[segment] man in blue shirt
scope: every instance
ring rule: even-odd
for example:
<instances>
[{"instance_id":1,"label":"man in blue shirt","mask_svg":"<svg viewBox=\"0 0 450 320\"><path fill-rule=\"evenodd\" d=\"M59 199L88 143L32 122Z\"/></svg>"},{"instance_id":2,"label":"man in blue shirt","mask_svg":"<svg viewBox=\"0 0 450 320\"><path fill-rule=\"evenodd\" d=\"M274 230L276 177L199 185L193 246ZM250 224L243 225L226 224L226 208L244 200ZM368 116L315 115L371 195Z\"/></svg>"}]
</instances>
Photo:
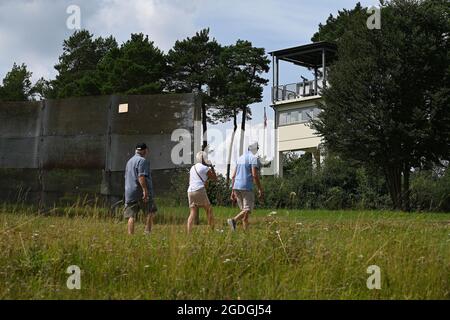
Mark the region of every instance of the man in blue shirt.
<instances>
[{"instance_id":1,"label":"man in blue shirt","mask_svg":"<svg viewBox=\"0 0 450 320\"><path fill-rule=\"evenodd\" d=\"M124 214L125 218L128 218L128 234L134 234L134 225L137 215L140 210L147 214L145 230L146 235L150 233L153 224L153 220L157 210L153 197L153 188L149 161L145 158L148 156L148 149L145 143L137 144L135 155L127 162L125 170L125 209Z\"/></svg>"},{"instance_id":2,"label":"man in blue shirt","mask_svg":"<svg viewBox=\"0 0 450 320\"><path fill-rule=\"evenodd\" d=\"M253 185L254 181L258 189L258 197L263 200L264 193L260 181L259 174L260 164L256 154L259 149L258 143L256 142L250 145L247 152L238 159L236 168L232 176L232 190L231 197L232 201L237 201L239 207L241 211L237 216L232 219L228 219L228 223L233 231L235 231L237 222L242 220L244 229L247 230L249 223L249 215L253 209L255 200L254 198Z\"/></svg>"}]
</instances>

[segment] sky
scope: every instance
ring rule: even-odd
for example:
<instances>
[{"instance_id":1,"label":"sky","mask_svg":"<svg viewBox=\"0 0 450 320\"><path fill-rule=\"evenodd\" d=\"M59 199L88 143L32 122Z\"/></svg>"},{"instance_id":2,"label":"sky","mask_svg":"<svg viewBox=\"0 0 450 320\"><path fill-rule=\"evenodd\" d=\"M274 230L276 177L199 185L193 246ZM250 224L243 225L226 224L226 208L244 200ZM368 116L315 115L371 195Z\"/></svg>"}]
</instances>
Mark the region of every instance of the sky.
<instances>
[{"instance_id":1,"label":"sky","mask_svg":"<svg viewBox=\"0 0 450 320\"><path fill-rule=\"evenodd\" d=\"M32 81L42 78L51 79L56 75L54 68L62 51L63 40L69 37L74 31L69 29L66 23L71 14L66 12L69 6L74 5L80 7L81 19L81 28L87 29L96 36L106 36L113 35L119 43L127 41L132 33L143 32L161 49L166 52L171 48L176 40L192 36L198 31L209 26L211 36L223 45L233 44L238 39L250 40L254 46L266 48L266 52L309 43L312 36L317 30L320 22L325 23L328 16L344 8L353 8L357 0L229 0L46 0L0 0L0 79L3 79L14 63L25 63L33 74ZM263 102L252 106L253 118L249 124L249 134L252 135L252 128L262 128L264 106L266 107L270 128L273 118L273 112L270 107L270 84L264 88ZM302 72L298 67L281 64L280 69L281 83L292 83L298 81ZM368 7L377 4L379 0L362 0L361 4ZM224 124L216 127L224 132L231 124ZM226 141L216 143L217 148L224 148ZM272 81L270 72L264 76Z\"/></svg>"}]
</instances>

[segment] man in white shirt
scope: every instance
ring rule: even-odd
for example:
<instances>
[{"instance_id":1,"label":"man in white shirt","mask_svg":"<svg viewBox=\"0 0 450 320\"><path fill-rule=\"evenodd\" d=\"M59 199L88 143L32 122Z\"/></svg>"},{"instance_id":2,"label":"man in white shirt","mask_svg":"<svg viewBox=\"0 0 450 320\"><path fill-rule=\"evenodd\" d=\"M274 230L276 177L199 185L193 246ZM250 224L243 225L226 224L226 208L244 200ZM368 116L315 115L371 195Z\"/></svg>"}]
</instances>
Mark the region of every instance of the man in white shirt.
<instances>
[{"instance_id":1,"label":"man in white shirt","mask_svg":"<svg viewBox=\"0 0 450 320\"><path fill-rule=\"evenodd\" d=\"M201 151L197 153L196 158L197 163L190 168L190 178L188 191L188 196L190 212L187 224L187 230L189 234L192 229L193 223L198 215L199 208L204 208L206 212L209 226L213 229L214 223L212 207L207 195L206 188L206 183L208 179L213 180L218 180L213 166L208 161L206 152Z\"/></svg>"}]
</instances>

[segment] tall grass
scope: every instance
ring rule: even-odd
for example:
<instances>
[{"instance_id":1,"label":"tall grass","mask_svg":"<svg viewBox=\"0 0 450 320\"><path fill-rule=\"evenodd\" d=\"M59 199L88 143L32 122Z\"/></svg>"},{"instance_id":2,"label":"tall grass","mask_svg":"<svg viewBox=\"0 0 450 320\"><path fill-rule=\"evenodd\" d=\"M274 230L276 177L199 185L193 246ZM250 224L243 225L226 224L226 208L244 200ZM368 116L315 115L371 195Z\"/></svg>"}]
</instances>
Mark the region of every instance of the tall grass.
<instances>
[{"instance_id":1,"label":"tall grass","mask_svg":"<svg viewBox=\"0 0 450 320\"><path fill-rule=\"evenodd\" d=\"M56 210L43 216L27 206L15 207L3 205L0 210L0 299L35 299L236 299L450 299L450 214L407 214L388 212L333 211L283 211L258 210L251 217L251 230L231 233L224 220L236 213L236 209L215 207L216 227L212 231L202 222L191 235L186 234L184 224L188 213L186 208L161 207L157 222L151 236L143 236L143 224L138 226L136 235L131 237L126 234L126 224L119 213L115 215L99 207L81 203L74 207ZM81 290L69 290L66 286L67 277L66 270L69 265L78 265L81 269ZM371 264L381 267L381 290L370 290L366 287L367 269Z\"/></svg>"}]
</instances>

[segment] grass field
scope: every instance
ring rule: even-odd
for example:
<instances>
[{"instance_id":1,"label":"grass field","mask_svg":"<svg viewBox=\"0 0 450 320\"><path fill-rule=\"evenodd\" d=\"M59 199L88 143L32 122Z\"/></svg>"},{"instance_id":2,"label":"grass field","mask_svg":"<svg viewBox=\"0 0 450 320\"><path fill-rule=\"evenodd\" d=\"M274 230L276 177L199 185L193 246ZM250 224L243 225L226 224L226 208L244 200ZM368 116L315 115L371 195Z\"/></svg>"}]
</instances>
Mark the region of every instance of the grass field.
<instances>
[{"instance_id":1,"label":"grass field","mask_svg":"<svg viewBox=\"0 0 450 320\"><path fill-rule=\"evenodd\" d=\"M186 235L184 223L187 217L187 208L160 208L158 223L150 236L143 235L143 224L137 225L137 234L132 237L126 235L126 221L108 216L101 209L85 207L72 208L48 216L37 215L32 208L0 206L0 299L256 299L450 299L450 214L410 214L387 212L333 211L316 211L258 210L251 215L251 230L231 233L224 222L237 211L230 208L215 208L216 228L212 231L202 222L191 235ZM81 268L81 290L69 290L66 285L67 277L66 268L75 264ZM367 269L372 264L381 268L381 290L369 290L365 284L369 276Z\"/></svg>"}]
</instances>

